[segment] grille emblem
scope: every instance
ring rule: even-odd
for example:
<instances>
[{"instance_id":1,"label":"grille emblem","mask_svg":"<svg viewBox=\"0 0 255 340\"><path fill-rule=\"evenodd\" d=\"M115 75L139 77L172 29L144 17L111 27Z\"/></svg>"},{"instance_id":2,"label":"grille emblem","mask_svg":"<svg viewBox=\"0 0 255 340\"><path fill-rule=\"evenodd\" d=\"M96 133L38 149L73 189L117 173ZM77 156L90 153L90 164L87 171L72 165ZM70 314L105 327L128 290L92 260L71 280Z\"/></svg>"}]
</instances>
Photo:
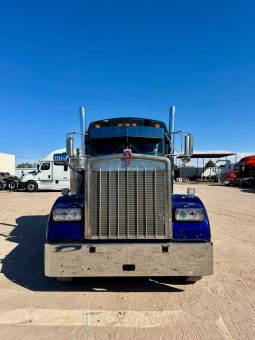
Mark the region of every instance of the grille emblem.
<instances>
[{"instance_id":1,"label":"grille emblem","mask_svg":"<svg viewBox=\"0 0 255 340\"><path fill-rule=\"evenodd\" d=\"M132 155L132 153L130 149L124 149L123 153L126 165L128 167L130 166Z\"/></svg>"}]
</instances>

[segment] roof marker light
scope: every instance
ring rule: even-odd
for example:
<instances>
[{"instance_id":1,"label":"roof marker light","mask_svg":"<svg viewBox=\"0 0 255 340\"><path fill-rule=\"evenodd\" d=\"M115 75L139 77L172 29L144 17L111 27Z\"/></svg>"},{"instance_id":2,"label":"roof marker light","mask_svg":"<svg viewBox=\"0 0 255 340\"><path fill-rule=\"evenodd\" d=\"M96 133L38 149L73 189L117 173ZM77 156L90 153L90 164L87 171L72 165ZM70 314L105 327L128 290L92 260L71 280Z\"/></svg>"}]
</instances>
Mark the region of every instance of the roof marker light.
<instances>
[{"instance_id":1,"label":"roof marker light","mask_svg":"<svg viewBox=\"0 0 255 340\"><path fill-rule=\"evenodd\" d=\"M100 124L95 124L95 128L100 128L101 127Z\"/></svg>"}]
</instances>

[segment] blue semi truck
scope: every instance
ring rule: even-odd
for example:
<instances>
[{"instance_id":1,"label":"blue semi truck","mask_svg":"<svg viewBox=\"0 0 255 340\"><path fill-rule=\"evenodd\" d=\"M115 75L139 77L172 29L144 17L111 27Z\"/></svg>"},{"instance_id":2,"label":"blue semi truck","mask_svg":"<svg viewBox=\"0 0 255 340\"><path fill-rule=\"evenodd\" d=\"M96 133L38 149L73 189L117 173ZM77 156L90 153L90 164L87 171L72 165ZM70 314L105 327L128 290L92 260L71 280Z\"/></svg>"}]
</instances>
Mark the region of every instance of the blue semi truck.
<instances>
[{"instance_id":1,"label":"blue semi truck","mask_svg":"<svg viewBox=\"0 0 255 340\"><path fill-rule=\"evenodd\" d=\"M211 241L210 225L206 210L200 199L192 193L180 195L173 194L173 170L175 150L174 144L175 128L175 107L170 108L169 130L163 121L133 117L124 117L98 120L91 123L86 130L85 111L82 106L80 110L81 126L81 148L74 147L74 133L68 134L66 141L66 153L54 154L54 164L70 167L70 190L63 190L62 194L53 205L48 222L45 246L45 275L56 278L60 281L70 281L74 277L113 277L126 276L167 277L180 277L186 281L195 282L203 276L213 274L213 245ZM187 162L192 154L192 135L186 131L184 135L185 145L184 152L181 156L183 161Z\"/></svg>"}]
</instances>

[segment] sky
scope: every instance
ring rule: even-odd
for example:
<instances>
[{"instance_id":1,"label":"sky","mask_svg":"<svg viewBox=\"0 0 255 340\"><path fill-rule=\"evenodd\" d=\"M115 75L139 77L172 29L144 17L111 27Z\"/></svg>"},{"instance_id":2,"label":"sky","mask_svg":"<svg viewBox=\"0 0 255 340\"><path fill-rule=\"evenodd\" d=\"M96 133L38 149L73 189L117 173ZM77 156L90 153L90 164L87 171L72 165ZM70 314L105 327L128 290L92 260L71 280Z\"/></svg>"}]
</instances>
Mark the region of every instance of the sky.
<instances>
[{"instance_id":1,"label":"sky","mask_svg":"<svg viewBox=\"0 0 255 340\"><path fill-rule=\"evenodd\" d=\"M16 163L26 160L33 162L43 157L52 150L64 147L66 133L79 130L79 105L85 105L88 122L98 119L129 115L159 119L168 122L168 110L171 105L176 105L176 129L191 131L194 137L194 148L199 151L228 150L236 152L240 155L255 153L254 137L255 117L255 2L247 0L198 0L168 1L137 0L119 1L107 0L37 1L1 0L0 5L0 115L1 119L0 152L16 154Z\"/></svg>"}]
</instances>

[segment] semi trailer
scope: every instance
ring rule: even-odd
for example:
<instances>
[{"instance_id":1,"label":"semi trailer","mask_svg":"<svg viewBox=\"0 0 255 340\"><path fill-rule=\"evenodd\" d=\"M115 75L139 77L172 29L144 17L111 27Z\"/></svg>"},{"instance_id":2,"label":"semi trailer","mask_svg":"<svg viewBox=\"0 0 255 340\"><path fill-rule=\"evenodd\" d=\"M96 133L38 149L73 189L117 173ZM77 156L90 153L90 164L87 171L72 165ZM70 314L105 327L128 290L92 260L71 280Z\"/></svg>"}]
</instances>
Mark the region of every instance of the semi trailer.
<instances>
[{"instance_id":1,"label":"semi trailer","mask_svg":"<svg viewBox=\"0 0 255 340\"><path fill-rule=\"evenodd\" d=\"M54 165L59 166L68 166L70 170L70 193L67 188L52 206L47 227L45 245L45 276L56 278L60 281L71 281L73 277L120 277L124 276L169 277L179 277L193 283L202 277L213 273L213 245L211 239L210 225L207 212L201 200L190 190L188 194L173 194L173 175L175 148L174 143L175 129L175 107L170 107L169 130L163 121L133 117L123 117L93 121L86 130L84 107L80 108L81 124L81 145L79 149L74 149L74 133L66 135L66 152L54 154ZM188 162L192 153L192 135L184 131L185 150L181 160Z\"/></svg>"}]
</instances>

